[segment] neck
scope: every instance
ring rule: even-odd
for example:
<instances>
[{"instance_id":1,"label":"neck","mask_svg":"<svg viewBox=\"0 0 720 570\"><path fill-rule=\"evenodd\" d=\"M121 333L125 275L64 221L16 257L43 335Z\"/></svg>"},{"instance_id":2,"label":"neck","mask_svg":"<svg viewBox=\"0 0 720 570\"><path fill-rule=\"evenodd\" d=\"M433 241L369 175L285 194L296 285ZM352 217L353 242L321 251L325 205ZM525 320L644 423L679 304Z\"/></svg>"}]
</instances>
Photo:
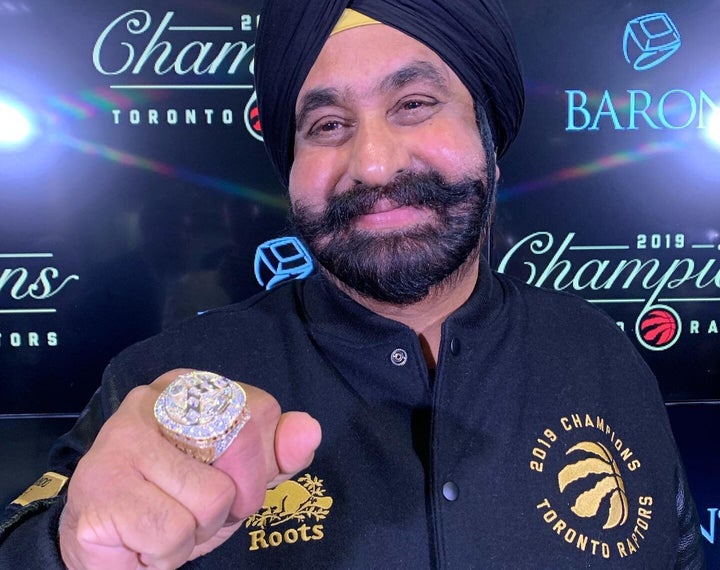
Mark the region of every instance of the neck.
<instances>
[{"instance_id":1,"label":"neck","mask_svg":"<svg viewBox=\"0 0 720 570\"><path fill-rule=\"evenodd\" d=\"M428 368L435 369L437 362L441 338L442 325L448 316L465 303L472 293L477 281L479 270L479 250L469 256L468 260L451 275L442 282L433 287L424 299L411 305L396 305L375 300L361 295L336 279L332 275L328 275L338 287L355 301L381 316L400 322L415 331L419 338Z\"/></svg>"}]
</instances>

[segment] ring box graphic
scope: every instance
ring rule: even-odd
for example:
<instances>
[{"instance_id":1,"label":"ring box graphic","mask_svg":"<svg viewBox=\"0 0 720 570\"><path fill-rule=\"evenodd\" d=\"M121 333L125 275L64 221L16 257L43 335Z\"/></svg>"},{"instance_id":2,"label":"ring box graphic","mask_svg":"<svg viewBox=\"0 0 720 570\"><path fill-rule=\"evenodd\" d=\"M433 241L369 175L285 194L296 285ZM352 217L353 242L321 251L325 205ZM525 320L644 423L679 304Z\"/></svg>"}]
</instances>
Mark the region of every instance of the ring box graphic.
<instances>
[{"instance_id":1,"label":"ring box graphic","mask_svg":"<svg viewBox=\"0 0 720 570\"><path fill-rule=\"evenodd\" d=\"M259 284L269 290L278 284L290 279L303 279L312 273L314 266L311 256L300 240L292 236L270 240L260 245L257 249L255 259L255 275ZM267 282L263 275L264 271L269 271L272 276Z\"/></svg>"},{"instance_id":2,"label":"ring box graphic","mask_svg":"<svg viewBox=\"0 0 720 570\"><path fill-rule=\"evenodd\" d=\"M626 61L632 65L635 70L642 71L655 67L676 53L681 46L681 39L679 31L667 13L654 13L638 17L628 22L624 36L624 53Z\"/></svg>"}]
</instances>

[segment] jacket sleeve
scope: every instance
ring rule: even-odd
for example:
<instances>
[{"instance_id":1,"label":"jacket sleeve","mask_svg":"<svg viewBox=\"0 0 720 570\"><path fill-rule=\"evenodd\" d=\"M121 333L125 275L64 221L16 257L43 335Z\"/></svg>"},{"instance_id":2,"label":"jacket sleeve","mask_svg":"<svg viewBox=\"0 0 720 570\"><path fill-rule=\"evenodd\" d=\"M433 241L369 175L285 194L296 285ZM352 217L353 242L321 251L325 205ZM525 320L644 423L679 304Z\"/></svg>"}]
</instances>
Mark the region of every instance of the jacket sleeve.
<instances>
[{"instance_id":1,"label":"jacket sleeve","mask_svg":"<svg viewBox=\"0 0 720 570\"><path fill-rule=\"evenodd\" d=\"M189 367L185 365L183 335L178 333L152 338L129 347L112 360L104 372L101 387L97 390L71 430L56 441L49 454L48 470L70 479L80 459L90 448L104 423L118 408L120 404L130 390L140 384L147 384L168 370L182 366ZM66 499L67 484L57 496L36 500L24 506L14 503L10 504L0 516L0 569L11 568L41 568L45 570L64 568L58 551L57 534L59 518Z\"/></svg>"},{"instance_id":2,"label":"jacket sleeve","mask_svg":"<svg viewBox=\"0 0 720 570\"><path fill-rule=\"evenodd\" d=\"M57 496L39 499L22 506L14 502L7 506L0 520L0 568L42 568L46 570L65 569L60 557L57 542L57 532L60 514L65 503L67 488L67 484ZM103 397L99 389L91 399L70 431L57 440L50 452L48 470L65 477L70 477L80 459L92 444L101 426L116 406L112 397Z\"/></svg>"},{"instance_id":3,"label":"jacket sleeve","mask_svg":"<svg viewBox=\"0 0 720 570\"><path fill-rule=\"evenodd\" d=\"M695 505L690 492L684 470L679 465L677 479L676 504L678 513L679 529L678 554L675 569L680 570L701 570L706 569L703 543L699 530L699 522Z\"/></svg>"}]
</instances>

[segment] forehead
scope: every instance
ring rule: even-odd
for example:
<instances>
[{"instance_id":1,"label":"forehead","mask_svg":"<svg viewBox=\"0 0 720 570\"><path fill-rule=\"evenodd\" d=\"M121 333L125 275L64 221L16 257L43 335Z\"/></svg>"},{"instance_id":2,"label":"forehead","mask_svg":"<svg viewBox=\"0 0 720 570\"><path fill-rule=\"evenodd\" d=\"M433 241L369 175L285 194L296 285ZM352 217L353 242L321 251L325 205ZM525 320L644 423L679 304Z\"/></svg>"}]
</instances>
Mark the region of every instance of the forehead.
<instances>
[{"instance_id":1,"label":"forehead","mask_svg":"<svg viewBox=\"0 0 720 570\"><path fill-rule=\"evenodd\" d=\"M436 53L422 43L394 28L381 24L372 24L344 31L330 37L324 46L309 73L299 93L298 100L310 90L321 88L329 88L360 90L365 86L369 89L375 87L379 81L398 70L416 63L429 70L434 70L436 79L441 80L449 85L463 85L454 73ZM431 72L427 78L433 77Z\"/></svg>"}]
</instances>

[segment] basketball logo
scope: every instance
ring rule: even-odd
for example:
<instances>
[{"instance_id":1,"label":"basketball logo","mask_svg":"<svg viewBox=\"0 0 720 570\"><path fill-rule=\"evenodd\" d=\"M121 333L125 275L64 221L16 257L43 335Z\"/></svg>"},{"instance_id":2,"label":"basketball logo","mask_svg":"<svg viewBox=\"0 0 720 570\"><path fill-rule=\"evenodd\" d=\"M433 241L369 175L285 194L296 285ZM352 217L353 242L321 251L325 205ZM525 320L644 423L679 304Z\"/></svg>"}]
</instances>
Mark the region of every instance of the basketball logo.
<instances>
[{"instance_id":1,"label":"basketball logo","mask_svg":"<svg viewBox=\"0 0 720 570\"><path fill-rule=\"evenodd\" d=\"M565 493L572 484L578 483L572 487L577 496L571 511L579 517L588 518L598 516L604 504L607 511L607 517L602 529L611 529L624 524L628 517L628 502L623 481L617 465L608 449L600 443L585 441L577 444L567 451L567 455L574 454L578 452L585 452L586 457L564 467L558 474L558 485L561 492Z\"/></svg>"},{"instance_id":2,"label":"basketball logo","mask_svg":"<svg viewBox=\"0 0 720 570\"><path fill-rule=\"evenodd\" d=\"M244 114L244 120L247 131L255 138L260 141L263 141L262 130L256 93L254 91L245 107Z\"/></svg>"},{"instance_id":3,"label":"basketball logo","mask_svg":"<svg viewBox=\"0 0 720 570\"><path fill-rule=\"evenodd\" d=\"M680 335L682 326L680 318L677 312L670 307L663 305L655 305L650 307L639 316L636 326L636 335L641 345L650 350L657 351L664 350L670 347L676 343Z\"/></svg>"}]
</instances>

